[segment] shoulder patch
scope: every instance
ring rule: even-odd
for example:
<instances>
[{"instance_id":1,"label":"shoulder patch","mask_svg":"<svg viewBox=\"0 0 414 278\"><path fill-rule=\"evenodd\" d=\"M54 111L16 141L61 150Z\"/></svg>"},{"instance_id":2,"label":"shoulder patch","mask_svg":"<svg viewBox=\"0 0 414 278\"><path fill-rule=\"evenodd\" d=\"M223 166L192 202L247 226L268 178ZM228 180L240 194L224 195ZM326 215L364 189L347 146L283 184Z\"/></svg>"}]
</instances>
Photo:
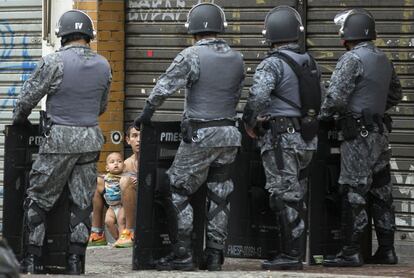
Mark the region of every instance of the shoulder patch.
<instances>
[{"instance_id":1,"label":"shoulder patch","mask_svg":"<svg viewBox=\"0 0 414 278\"><path fill-rule=\"evenodd\" d=\"M180 63L184 60L184 56L181 54L179 54L175 57L174 62L175 63L179 64Z\"/></svg>"},{"instance_id":2,"label":"shoulder patch","mask_svg":"<svg viewBox=\"0 0 414 278\"><path fill-rule=\"evenodd\" d=\"M168 67L166 71L167 73L172 71L175 67L176 65L181 63L182 61L183 63L184 57L182 54L178 54L173 61L169 67Z\"/></svg>"}]
</instances>

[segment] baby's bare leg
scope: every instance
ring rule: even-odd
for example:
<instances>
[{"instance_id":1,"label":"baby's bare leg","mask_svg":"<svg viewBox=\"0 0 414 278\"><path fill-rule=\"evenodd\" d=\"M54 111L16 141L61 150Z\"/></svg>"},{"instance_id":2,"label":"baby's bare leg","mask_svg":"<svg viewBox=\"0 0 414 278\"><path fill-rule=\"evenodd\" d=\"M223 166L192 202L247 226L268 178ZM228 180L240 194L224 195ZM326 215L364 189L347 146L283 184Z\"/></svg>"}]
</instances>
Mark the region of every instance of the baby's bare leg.
<instances>
[{"instance_id":1,"label":"baby's bare leg","mask_svg":"<svg viewBox=\"0 0 414 278\"><path fill-rule=\"evenodd\" d=\"M105 217L105 223L109 232L115 240L118 239L119 233L118 235L118 230L116 226L116 216L114 211L112 207L109 207L107 210Z\"/></svg>"}]
</instances>

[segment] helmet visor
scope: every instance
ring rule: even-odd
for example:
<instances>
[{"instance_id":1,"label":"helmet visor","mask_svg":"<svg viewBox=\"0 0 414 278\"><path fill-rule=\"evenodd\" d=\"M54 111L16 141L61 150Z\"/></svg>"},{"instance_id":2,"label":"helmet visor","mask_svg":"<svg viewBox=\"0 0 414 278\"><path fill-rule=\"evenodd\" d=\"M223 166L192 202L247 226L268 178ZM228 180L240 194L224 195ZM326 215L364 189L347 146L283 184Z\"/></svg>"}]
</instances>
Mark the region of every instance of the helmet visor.
<instances>
[{"instance_id":1,"label":"helmet visor","mask_svg":"<svg viewBox=\"0 0 414 278\"><path fill-rule=\"evenodd\" d=\"M343 26L347 18L348 17L353 14L363 14L367 15L372 18L373 18L372 14L366 10L361 8L356 8L354 9L346 10L339 13L334 17L334 22L336 25Z\"/></svg>"}]
</instances>

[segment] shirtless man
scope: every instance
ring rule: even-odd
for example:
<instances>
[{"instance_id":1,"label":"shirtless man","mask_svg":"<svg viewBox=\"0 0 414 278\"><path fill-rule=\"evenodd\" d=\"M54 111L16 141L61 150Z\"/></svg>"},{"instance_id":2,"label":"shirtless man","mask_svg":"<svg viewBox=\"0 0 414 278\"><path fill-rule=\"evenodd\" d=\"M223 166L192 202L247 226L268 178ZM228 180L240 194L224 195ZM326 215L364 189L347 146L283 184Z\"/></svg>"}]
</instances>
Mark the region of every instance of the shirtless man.
<instances>
[{"instance_id":1,"label":"shirtless man","mask_svg":"<svg viewBox=\"0 0 414 278\"><path fill-rule=\"evenodd\" d=\"M137 191L137 178L138 164L137 160L139 153L140 140L139 142L140 132L131 125L126 132L126 138L127 144L131 146L133 154L124 161L124 175L120 180L122 203L125 211L126 225L126 229L122 231L121 235L114 245L115 247L120 248L132 247L133 243L135 222L135 215ZM98 185L97 189L94 196L93 201L92 231L90 237L88 246L93 246L106 245L107 243L104 232L103 225L104 221L103 216L105 215L103 212L105 207L105 203L102 196L103 194L104 187Z\"/></svg>"}]
</instances>

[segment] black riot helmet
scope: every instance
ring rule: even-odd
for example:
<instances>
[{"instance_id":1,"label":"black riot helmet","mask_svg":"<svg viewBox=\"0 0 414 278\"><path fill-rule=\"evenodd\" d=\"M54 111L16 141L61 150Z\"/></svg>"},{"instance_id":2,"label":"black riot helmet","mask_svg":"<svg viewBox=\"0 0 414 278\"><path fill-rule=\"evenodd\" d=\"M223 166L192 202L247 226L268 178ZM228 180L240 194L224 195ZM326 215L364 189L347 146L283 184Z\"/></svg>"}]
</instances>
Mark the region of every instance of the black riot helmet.
<instances>
[{"instance_id":1,"label":"black riot helmet","mask_svg":"<svg viewBox=\"0 0 414 278\"><path fill-rule=\"evenodd\" d=\"M63 37L70 34L79 33L83 34L87 36L91 39L94 39L96 35L96 31L94 29L93 23L90 17L85 13L81 11L73 9L75 10L70 10L64 13L60 18L58 22L56 27L55 34L59 37Z\"/></svg>"},{"instance_id":2,"label":"black riot helmet","mask_svg":"<svg viewBox=\"0 0 414 278\"><path fill-rule=\"evenodd\" d=\"M291 42L299 40L300 36L304 29L300 15L296 10L291 7L287 6L278 6L269 11L265 19L264 25L264 29L262 32L263 35L269 43Z\"/></svg>"},{"instance_id":3,"label":"black riot helmet","mask_svg":"<svg viewBox=\"0 0 414 278\"><path fill-rule=\"evenodd\" d=\"M341 38L345 41L356 41L375 40L377 35L375 27L375 20L371 13L366 10L361 8L357 8L341 12L335 16L334 22L341 27L339 31Z\"/></svg>"},{"instance_id":4,"label":"black riot helmet","mask_svg":"<svg viewBox=\"0 0 414 278\"><path fill-rule=\"evenodd\" d=\"M225 28L227 27L226 17L222 8L215 4L211 3L201 3L192 7L187 16L187 21L185 24L189 34L210 33L223 33Z\"/></svg>"}]
</instances>

